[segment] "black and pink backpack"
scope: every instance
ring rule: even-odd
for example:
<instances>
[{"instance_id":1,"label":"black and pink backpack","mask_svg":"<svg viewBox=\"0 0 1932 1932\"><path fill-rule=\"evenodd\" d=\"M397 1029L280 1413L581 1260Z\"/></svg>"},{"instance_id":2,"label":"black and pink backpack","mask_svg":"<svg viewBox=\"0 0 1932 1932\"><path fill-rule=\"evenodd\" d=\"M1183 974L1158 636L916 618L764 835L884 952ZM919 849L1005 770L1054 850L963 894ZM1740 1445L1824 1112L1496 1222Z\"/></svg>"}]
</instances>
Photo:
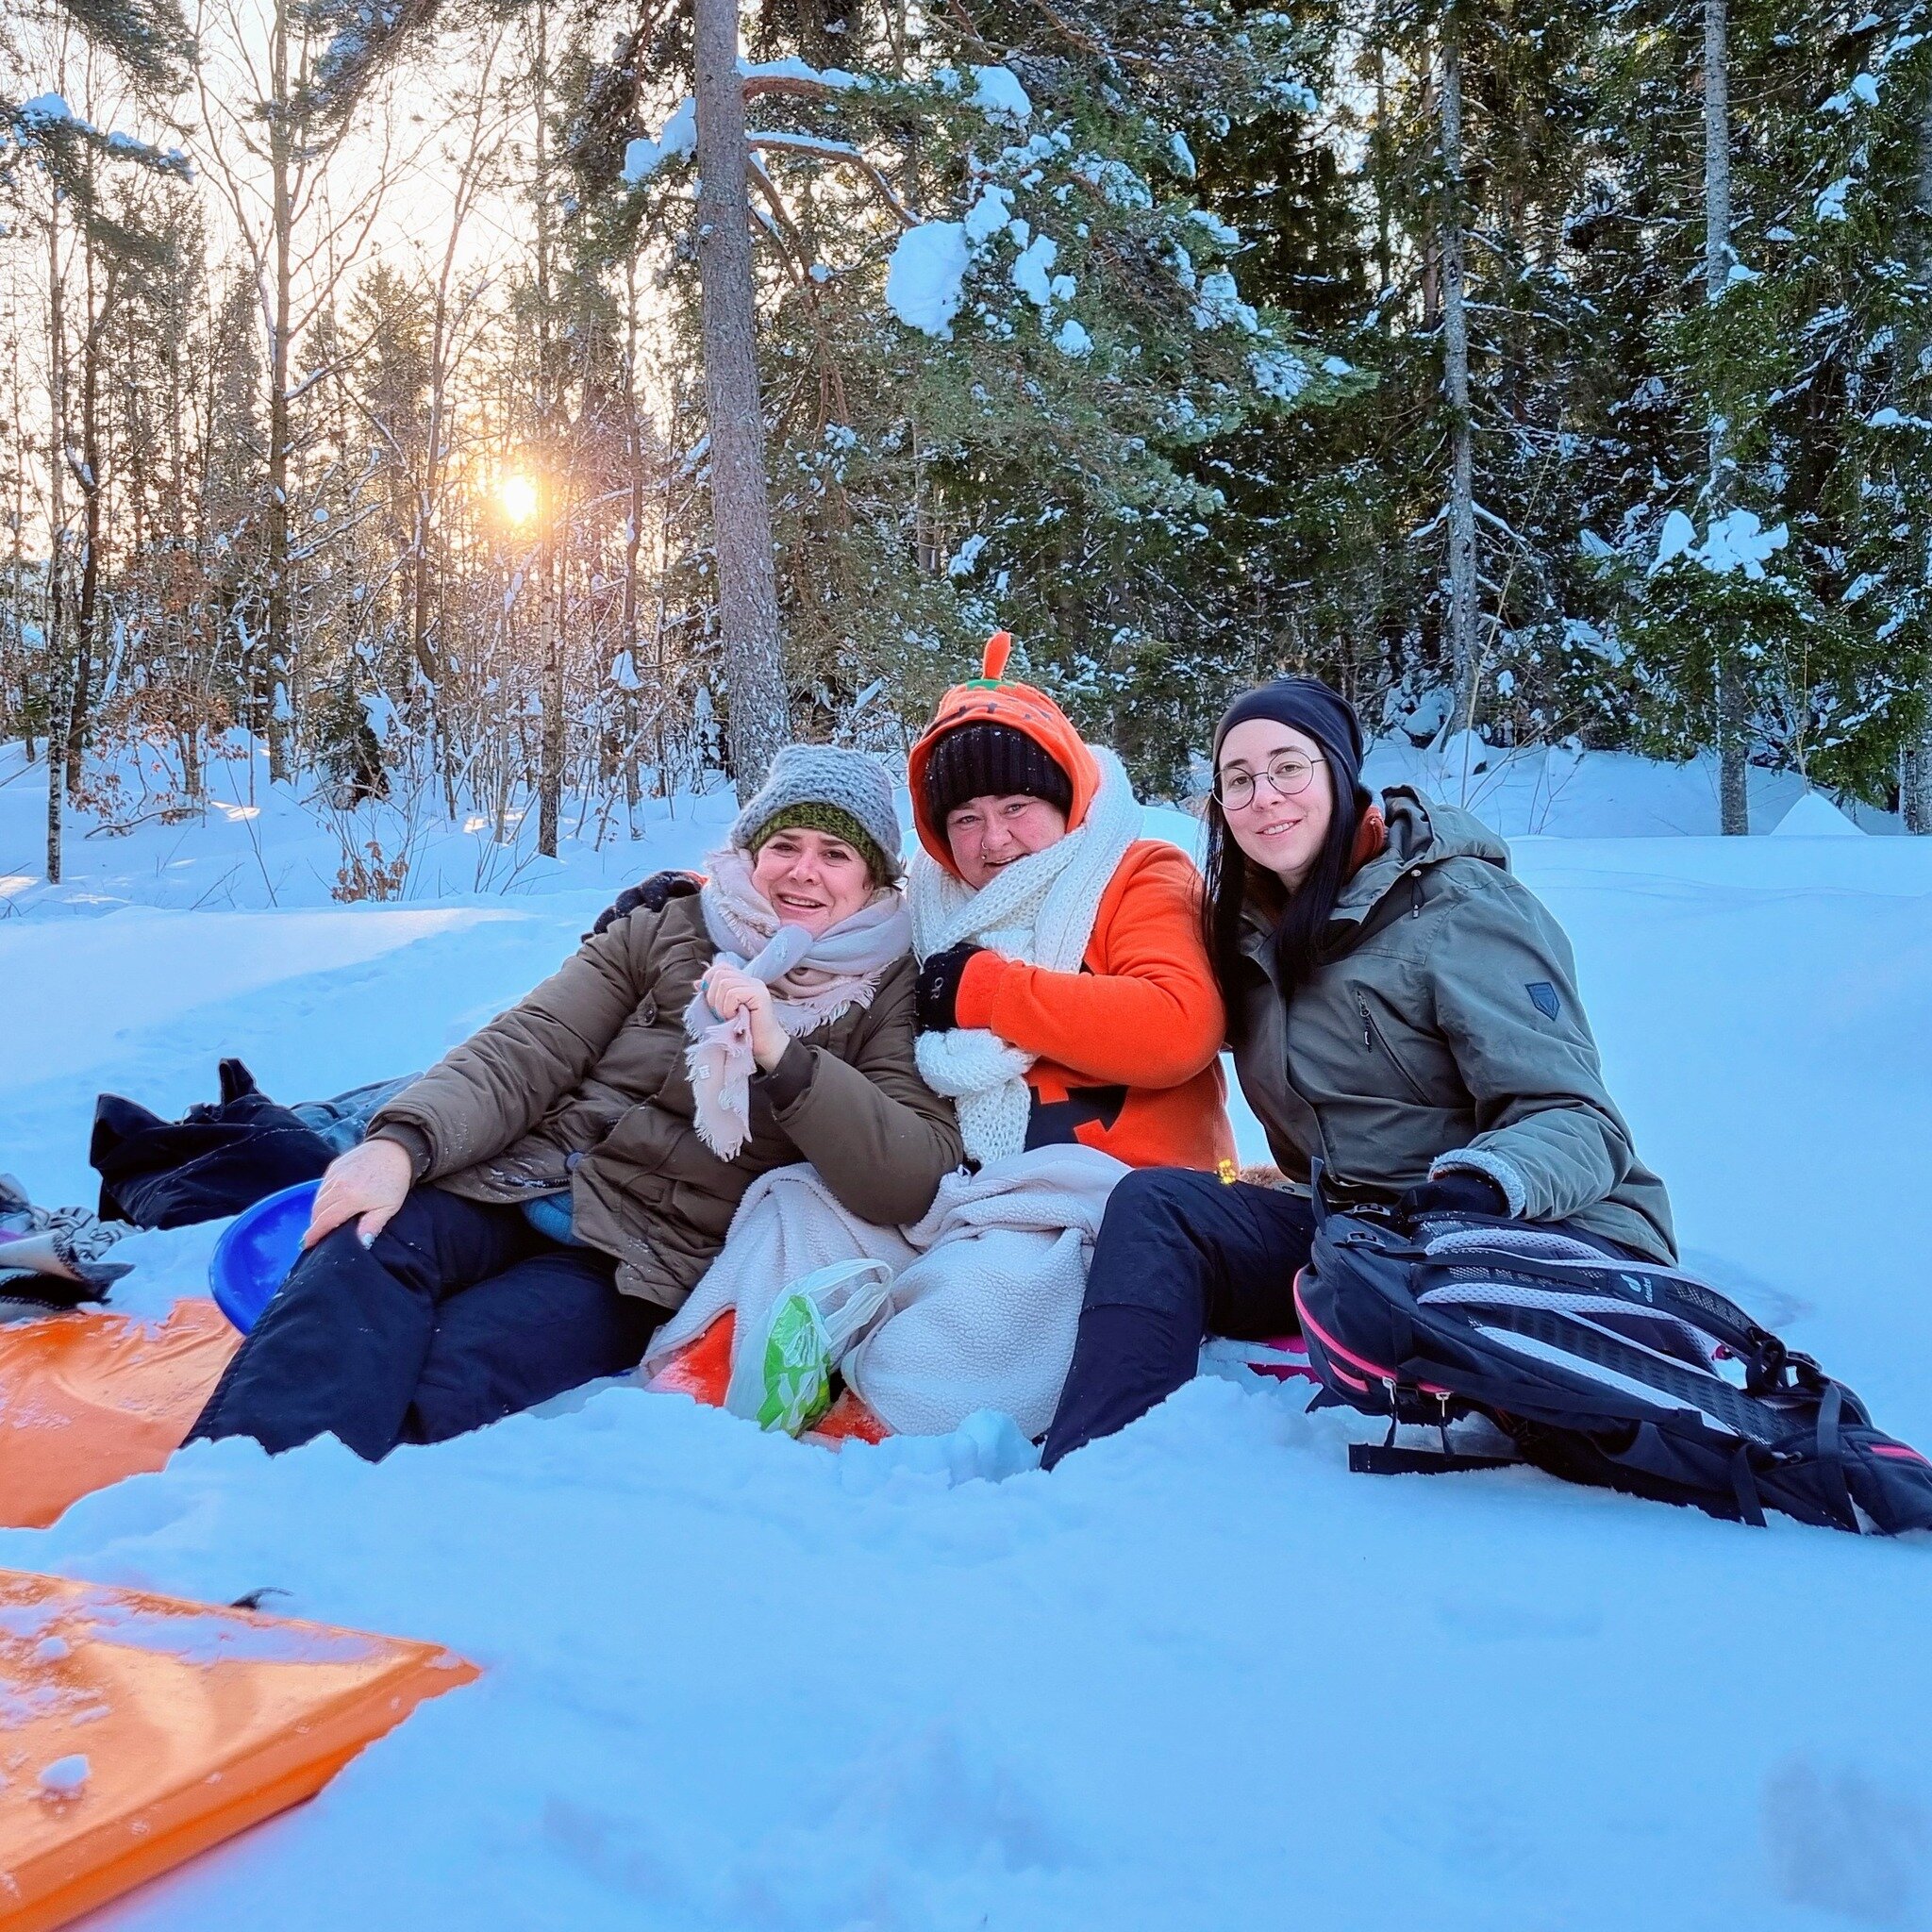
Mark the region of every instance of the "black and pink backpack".
<instances>
[{"instance_id":1,"label":"black and pink backpack","mask_svg":"<svg viewBox=\"0 0 1932 1932\"><path fill-rule=\"evenodd\" d=\"M1772 1508L1808 1524L1871 1534L1932 1528L1932 1462L1874 1428L1859 1399L1705 1284L1673 1268L1614 1257L1561 1233L1530 1224L1459 1217L1407 1227L1365 1214L1324 1209L1317 1179L1313 1255L1294 1288L1308 1359L1324 1386L1315 1406L1343 1404L1391 1421L1386 1443L1353 1445L1350 1466L1374 1474L1425 1473L1527 1462L1555 1474L1761 1525ZM1448 1424L1480 1415L1509 1440L1507 1454L1474 1454L1449 1446ZM1395 1432L1406 1424L1441 1428L1441 1449L1400 1446Z\"/></svg>"}]
</instances>

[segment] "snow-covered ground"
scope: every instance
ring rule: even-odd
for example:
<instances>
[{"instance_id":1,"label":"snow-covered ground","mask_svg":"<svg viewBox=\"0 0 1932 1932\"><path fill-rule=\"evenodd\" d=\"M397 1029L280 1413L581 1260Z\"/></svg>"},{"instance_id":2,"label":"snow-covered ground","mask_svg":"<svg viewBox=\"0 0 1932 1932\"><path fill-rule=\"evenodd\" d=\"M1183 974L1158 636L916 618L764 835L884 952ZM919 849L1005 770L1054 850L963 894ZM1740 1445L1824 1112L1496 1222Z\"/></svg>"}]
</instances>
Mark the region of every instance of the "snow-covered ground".
<instances>
[{"instance_id":1,"label":"snow-covered ground","mask_svg":"<svg viewBox=\"0 0 1932 1932\"><path fill-rule=\"evenodd\" d=\"M1303 1415L1304 1389L1204 1377L1139 1425L1043 1477L998 1428L828 1455L624 1386L372 1469L327 1443L272 1461L240 1442L203 1446L75 1507L49 1531L0 1533L0 1563L224 1600L269 1585L290 1613L440 1641L486 1667L481 1682L425 1707L309 1804L103 1915L116 1928L575 1927L1234 1932L1267 1926L1531 1928L1932 1926L1932 1539L1866 1542L1778 1521L1761 1533L1515 1472L1434 1480L1349 1476L1347 1418ZM1594 758L1566 774L1511 759L1468 783L1573 935L1613 1086L1674 1196L1690 1261L1860 1391L1895 1433L1932 1444L1932 841L1864 837L1655 837L1715 830L1710 774ZM276 1097L305 1099L422 1065L549 970L618 881L695 857L731 814L728 797L654 807L647 838L524 869L510 893L476 893L453 866L463 832L402 904L333 906L334 841L273 797L257 819L75 841L68 886L33 884L31 780L9 787L0 754L0 866L25 877L0 924L0 1162L49 1203L92 1198L85 1151L93 1093L113 1088L169 1112L213 1092L215 1058L239 1054ZM136 1237L123 1305L154 1310L199 1288L217 1227ZM1801 788L1767 780L1755 804L1773 825Z\"/></svg>"}]
</instances>

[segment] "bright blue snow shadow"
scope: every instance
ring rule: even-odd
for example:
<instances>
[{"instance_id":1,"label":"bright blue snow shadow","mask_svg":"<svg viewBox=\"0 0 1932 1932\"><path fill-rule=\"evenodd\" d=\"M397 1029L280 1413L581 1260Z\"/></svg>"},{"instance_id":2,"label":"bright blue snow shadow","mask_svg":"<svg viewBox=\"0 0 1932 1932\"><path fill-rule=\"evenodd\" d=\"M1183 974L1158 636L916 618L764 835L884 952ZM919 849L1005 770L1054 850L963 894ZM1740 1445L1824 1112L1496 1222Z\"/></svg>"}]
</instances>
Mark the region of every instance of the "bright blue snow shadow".
<instances>
[{"instance_id":1,"label":"bright blue snow shadow","mask_svg":"<svg viewBox=\"0 0 1932 1932\"><path fill-rule=\"evenodd\" d=\"M241 1333L247 1335L289 1274L300 1254L302 1239L308 1224L319 1182L304 1182L270 1195L238 1216L219 1241L209 1264L209 1284L214 1302Z\"/></svg>"}]
</instances>

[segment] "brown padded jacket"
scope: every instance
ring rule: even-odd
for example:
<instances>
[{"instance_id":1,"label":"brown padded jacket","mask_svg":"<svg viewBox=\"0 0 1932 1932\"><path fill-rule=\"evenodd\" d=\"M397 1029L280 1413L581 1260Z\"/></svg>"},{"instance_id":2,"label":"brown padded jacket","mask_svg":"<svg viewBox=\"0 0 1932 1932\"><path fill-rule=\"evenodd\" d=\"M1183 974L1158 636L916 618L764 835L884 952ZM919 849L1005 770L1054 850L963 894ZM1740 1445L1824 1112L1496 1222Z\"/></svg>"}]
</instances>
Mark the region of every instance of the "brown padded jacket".
<instances>
[{"instance_id":1,"label":"brown padded jacket","mask_svg":"<svg viewBox=\"0 0 1932 1932\"><path fill-rule=\"evenodd\" d=\"M410 1152L418 1178L474 1200L509 1204L569 1189L576 1238L618 1258L618 1288L675 1309L721 1249L734 1211L753 1178L777 1166L810 1160L841 1204L865 1221L896 1225L918 1220L963 1153L951 1104L924 1086L914 1061L914 967L908 955L885 970L870 1008L855 1008L792 1044L774 1071L752 1080L751 1136L733 1161L721 1160L696 1135L682 1015L714 954L697 896L672 899L657 913L641 908L591 939L555 974L384 1106L372 1122L371 1136L394 1140Z\"/></svg>"}]
</instances>

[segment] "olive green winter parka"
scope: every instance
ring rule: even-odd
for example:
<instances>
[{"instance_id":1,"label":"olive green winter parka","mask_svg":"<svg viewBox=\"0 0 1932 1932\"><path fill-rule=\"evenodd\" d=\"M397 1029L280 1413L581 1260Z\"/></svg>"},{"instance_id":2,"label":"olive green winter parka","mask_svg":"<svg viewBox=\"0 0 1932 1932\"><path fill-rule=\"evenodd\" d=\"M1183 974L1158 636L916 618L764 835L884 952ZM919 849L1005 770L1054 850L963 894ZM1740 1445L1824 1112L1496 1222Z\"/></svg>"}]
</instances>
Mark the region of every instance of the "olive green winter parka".
<instances>
[{"instance_id":1,"label":"olive green winter parka","mask_svg":"<svg viewBox=\"0 0 1932 1932\"><path fill-rule=\"evenodd\" d=\"M914 1064L913 963L908 954L884 970L869 1008L855 1007L792 1044L771 1074L752 1079L750 1138L732 1161L722 1160L696 1134L683 1015L715 953L697 896L683 896L613 923L521 1002L460 1045L376 1112L370 1131L409 1150L418 1178L475 1200L510 1204L568 1190L577 1239L618 1258L618 1288L675 1309L721 1249L735 1209L753 1178L776 1166L809 1160L842 1205L862 1220L887 1224L912 1223L927 1211L941 1178L964 1158L952 1104L925 1087Z\"/></svg>"},{"instance_id":2,"label":"olive green winter parka","mask_svg":"<svg viewBox=\"0 0 1932 1932\"><path fill-rule=\"evenodd\" d=\"M1573 949L1554 917L1510 870L1507 848L1471 814L1400 787L1384 793L1387 843L1343 887L1315 970L1285 1003L1277 988L1270 925L1252 908L1244 931L1243 1036L1234 1050L1239 1079L1284 1172L1304 1180L1316 1158L1336 1188L1385 1199L1449 1166L1486 1172L1501 1188L1514 1215L1535 1222L1567 1221L1665 1263L1676 1260L1671 1210L1662 1182L1638 1159L1628 1128L1607 1091L1575 981Z\"/></svg>"}]
</instances>

